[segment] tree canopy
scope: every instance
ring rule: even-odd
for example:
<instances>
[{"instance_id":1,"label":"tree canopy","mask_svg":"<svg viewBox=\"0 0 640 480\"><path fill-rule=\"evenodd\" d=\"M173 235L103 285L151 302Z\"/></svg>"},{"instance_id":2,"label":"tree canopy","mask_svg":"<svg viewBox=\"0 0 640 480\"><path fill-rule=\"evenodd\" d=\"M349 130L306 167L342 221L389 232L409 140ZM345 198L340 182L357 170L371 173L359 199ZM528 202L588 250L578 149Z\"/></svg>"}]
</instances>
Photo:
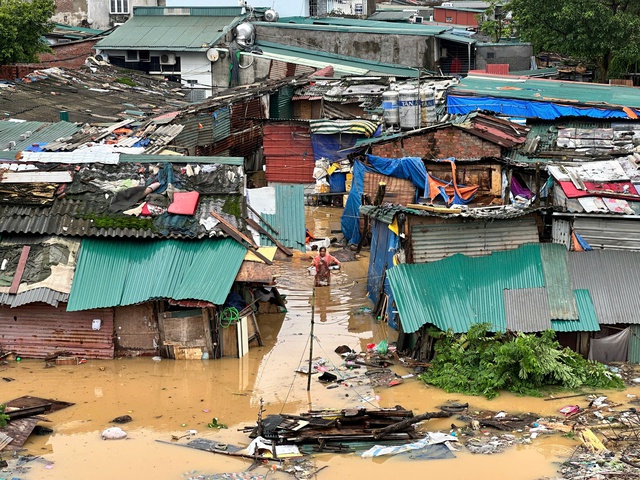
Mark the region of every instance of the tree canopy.
<instances>
[{"instance_id":1,"label":"tree canopy","mask_svg":"<svg viewBox=\"0 0 640 480\"><path fill-rule=\"evenodd\" d=\"M18 0L0 0L0 65L22 62L33 62L38 60L37 54L48 51L49 47L42 39L42 35L52 30L53 26L50 20L56 9L55 0L32 0L28 1Z\"/></svg>"},{"instance_id":2,"label":"tree canopy","mask_svg":"<svg viewBox=\"0 0 640 480\"><path fill-rule=\"evenodd\" d=\"M519 33L522 39L533 43L536 50L555 52L590 61L598 66L597 79L604 82L608 77L612 61L616 58L640 58L640 0L512 0L508 7L511 11Z\"/></svg>"}]
</instances>

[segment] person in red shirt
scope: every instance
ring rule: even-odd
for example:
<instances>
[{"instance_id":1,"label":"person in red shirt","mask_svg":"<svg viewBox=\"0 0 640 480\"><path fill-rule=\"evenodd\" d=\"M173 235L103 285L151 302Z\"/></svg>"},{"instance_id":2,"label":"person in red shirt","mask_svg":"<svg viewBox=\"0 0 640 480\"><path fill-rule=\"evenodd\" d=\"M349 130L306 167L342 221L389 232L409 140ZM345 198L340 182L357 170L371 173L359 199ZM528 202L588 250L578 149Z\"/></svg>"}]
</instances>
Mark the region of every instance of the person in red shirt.
<instances>
[{"instance_id":1,"label":"person in red shirt","mask_svg":"<svg viewBox=\"0 0 640 480\"><path fill-rule=\"evenodd\" d=\"M313 259L311 267L315 267L316 272L315 277L315 286L329 286L331 277L330 268L332 266L338 266L340 269L341 263L336 258L327 253L325 246L319 249L319 254Z\"/></svg>"}]
</instances>

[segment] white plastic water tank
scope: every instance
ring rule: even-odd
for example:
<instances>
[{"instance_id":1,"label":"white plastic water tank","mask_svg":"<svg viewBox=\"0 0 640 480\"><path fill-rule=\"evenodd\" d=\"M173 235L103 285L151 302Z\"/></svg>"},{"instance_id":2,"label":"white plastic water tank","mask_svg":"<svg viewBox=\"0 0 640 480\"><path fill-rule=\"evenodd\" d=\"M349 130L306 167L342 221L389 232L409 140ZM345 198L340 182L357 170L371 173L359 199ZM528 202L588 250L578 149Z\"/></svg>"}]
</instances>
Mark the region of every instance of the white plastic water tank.
<instances>
[{"instance_id":1,"label":"white plastic water tank","mask_svg":"<svg viewBox=\"0 0 640 480\"><path fill-rule=\"evenodd\" d=\"M412 88L414 89L401 90L399 93L399 121L401 129L415 129L420 127L421 116L420 107L420 102L418 89Z\"/></svg>"},{"instance_id":2,"label":"white plastic water tank","mask_svg":"<svg viewBox=\"0 0 640 480\"><path fill-rule=\"evenodd\" d=\"M383 92L382 96L382 100L383 118L386 126L399 126L399 108L398 103L399 99L399 95L397 91L390 90Z\"/></svg>"}]
</instances>

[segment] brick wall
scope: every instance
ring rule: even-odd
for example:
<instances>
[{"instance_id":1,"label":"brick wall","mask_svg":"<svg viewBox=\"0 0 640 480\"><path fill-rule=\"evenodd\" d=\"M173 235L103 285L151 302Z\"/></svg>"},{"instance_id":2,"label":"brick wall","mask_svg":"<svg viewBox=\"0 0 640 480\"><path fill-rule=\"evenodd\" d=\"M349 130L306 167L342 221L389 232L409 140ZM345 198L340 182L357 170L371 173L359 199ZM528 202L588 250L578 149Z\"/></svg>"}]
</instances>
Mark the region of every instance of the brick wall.
<instances>
[{"instance_id":1,"label":"brick wall","mask_svg":"<svg viewBox=\"0 0 640 480\"><path fill-rule=\"evenodd\" d=\"M375 155L390 158L397 158L407 156L414 156L429 159L439 159L453 157L457 159L468 159L486 157L501 157L501 147L454 127L447 127L420 135L409 137L380 145L374 145L371 152Z\"/></svg>"},{"instance_id":2,"label":"brick wall","mask_svg":"<svg viewBox=\"0 0 640 480\"><path fill-rule=\"evenodd\" d=\"M0 66L0 79L11 81L22 78L36 70L54 67L70 69L77 69L84 65L86 58L94 54L93 47L98 39L87 40L51 46L53 53L47 53L39 55L40 63L4 65Z\"/></svg>"}]
</instances>

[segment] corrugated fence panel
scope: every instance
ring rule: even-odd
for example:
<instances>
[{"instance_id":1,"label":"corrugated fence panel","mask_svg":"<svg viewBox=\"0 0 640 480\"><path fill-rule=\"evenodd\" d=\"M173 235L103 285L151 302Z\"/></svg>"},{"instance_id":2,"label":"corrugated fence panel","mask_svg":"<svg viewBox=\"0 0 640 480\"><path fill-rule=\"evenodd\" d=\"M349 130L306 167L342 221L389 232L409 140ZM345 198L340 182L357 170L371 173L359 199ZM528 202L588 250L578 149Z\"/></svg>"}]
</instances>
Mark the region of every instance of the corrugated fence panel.
<instances>
[{"instance_id":1,"label":"corrugated fence panel","mask_svg":"<svg viewBox=\"0 0 640 480\"><path fill-rule=\"evenodd\" d=\"M640 316L636 313L640 311L640 267L640 253L615 250L596 250L589 252L568 252L569 270L574 288L589 290L597 315L600 324L616 324L621 323L640 324Z\"/></svg>"},{"instance_id":2,"label":"corrugated fence panel","mask_svg":"<svg viewBox=\"0 0 640 480\"><path fill-rule=\"evenodd\" d=\"M309 129L308 125L298 125L286 123L272 123L264 125L264 153L266 165L266 177L269 182L294 183L314 183L313 172L315 164Z\"/></svg>"},{"instance_id":3,"label":"corrugated fence panel","mask_svg":"<svg viewBox=\"0 0 640 480\"><path fill-rule=\"evenodd\" d=\"M565 246L553 243L544 243L540 245L540 250L548 297L550 314L552 318L556 320L578 320L578 311L573 292L573 288L568 269L567 250Z\"/></svg>"},{"instance_id":4,"label":"corrugated fence panel","mask_svg":"<svg viewBox=\"0 0 640 480\"><path fill-rule=\"evenodd\" d=\"M639 224L637 220L629 220L596 218L579 217L574 220L573 229L588 242L587 243L595 249L605 248L606 249L629 250L640 250L640 245Z\"/></svg>"},{"instance_id":5,"label":"corrugated fence panel","mask_svg":"<svg viewBox=\"0 0 640 480\"><path fill-rule=\"evenodd\" d=\"M215 111L213 114L213 139L215 143L229 137L231 128L231 122L230 111L229 107L225 107Z\"/></svg>"},{"instance_id":6,"label":"corrugated fence panel","mask_svg":"<svg viewBox=\"0 0 640 480\"><path fill-rule=\"evenodd\" d=\"M114 330L112 309L89 310L78 312L66 312L64 303L56 307L40 304L32 304L10 309L6 307L0 308L0 343L5 351L15 351L18 355L30 358L44 358L55 351L64 350L82 357L108 359L113 358L114 347L112 338ZM92 330L92 322L95 318L101 320L100 330Z\"/></svg>"},{"instance_id":7,"label":"corrugated fence panel","mask_svg":"<svg viewBox=\"0 0 640 480\"><path fill-rule=\"evenodd\" d=\"M629 341L628 354L628 362L636 364L640 364L640 325L631 325L631 336Z\"/></svg>"},{"instance_id":8,"label":"corrugated fence panel","mask_svg":"<svg viewBox=\"0 0 640 480\"><path fill-rule=\"evenodd\" d=\"M539 239L537 227L533 217L526 217L514 220L497 220L490 222L477 222L437 224L430 225L420 224L412 226L411 237L414 263L432 262L459 253L469 256L477 256L486 255L496 251L502 251L517 248L521 245L529 243L537 243Z\"/></svg>"},{"instance_id":9,"label":"corrugated fence panel","mask_svg":"<svg viewBox=\"0 0 640 480\"><path fill-rule=\"evenodd\" d=\"M528 333L533 332L540 332L551 328L550 315L546 288L533 288L531 289L503 290L506 319L506 328L511 331Z\"/></svg>"},{"instance_id":10,"label":"corrugated fence panel","mask_svg":"<svg viewBox=\"0 0 640 480\"><path fill-rule=\"evenodd\" d=\"M306 249L306 234L304 204L304 189L303 185L274 185L276 194L276 214L262 214L263 218L280 233L273 236L287 247L305 251ZM267 237L261 236L261 245L274 245Z\"/></svg>"},{"instance_id":11,"label":"corrugated fence panel","mask_svg":"<svg viewBox=\"0 0 640 480\"><path fill-rule=\"evenodd\" d=\"M579 314L579 320L551 320L552 329L558 332L585 332L600 331L600 327L592 300L588 290L581 289L573 291Z\"/></svg>"}]
</instances>

